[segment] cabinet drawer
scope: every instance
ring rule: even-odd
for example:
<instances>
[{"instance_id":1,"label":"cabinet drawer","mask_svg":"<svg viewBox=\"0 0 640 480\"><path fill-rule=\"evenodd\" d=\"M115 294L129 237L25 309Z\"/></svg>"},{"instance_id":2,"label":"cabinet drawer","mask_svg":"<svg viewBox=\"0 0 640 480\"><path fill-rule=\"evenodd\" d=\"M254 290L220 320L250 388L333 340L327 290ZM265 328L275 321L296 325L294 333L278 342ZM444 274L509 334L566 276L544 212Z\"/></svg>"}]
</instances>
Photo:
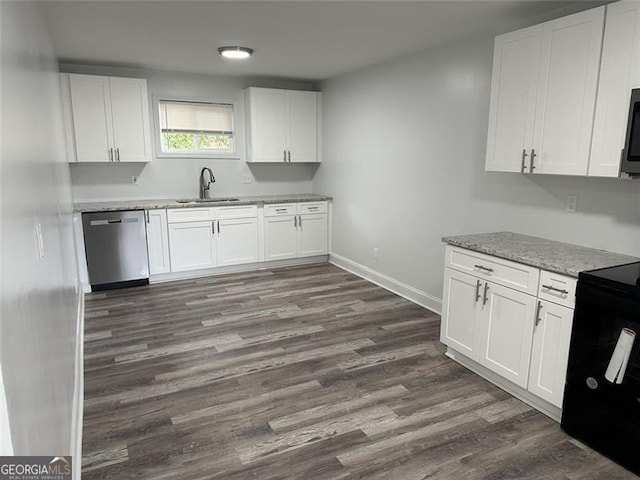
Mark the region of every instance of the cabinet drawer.
<instances>
[{"instance_id":1,"label":"cabinet drawer","mask_svg":"<svg viewBox=\"0 0 640 480\"><path fill-rule=\"evenodd\" d=\"M299 203L297 213L300 214L325 213L326 213L328 207L327 202L307 202L303 203Z\"/></svg>"},{"instance_id":2,"label":"cabinet drawer","mask_svg":"<svg viewBox=\"0 0 640 480\"><path fill-rule=\"evenodd\" d=\"M295 215L297 212L295 203L291 203L289 204L270 204L264 206L264 217L278 216Z\"/></svg>"},{"instance_id":3,"label":"cabinet drawer","mask_svg":"<svg viewBox=\"0 0 640 480\"><path fill-rule=\"evenodd\" d=\"M214 207L215 219L237 218L248 218L257 217L257 205L243 205L241 206L228 206Z\"/></svg>"},{"instance_id":4,"label":"cabinet drawer","mask_svg":"<svg viewBox=\"0 0 640 480\"><path fill-rule=\"evenodd\" d=\"M538 298L554 303L571 308L575 307L575 298L577 279L563 275L542 270L540 274L540 284L538 294Z\"/></svg>"},{"instance_id":5,"label":"cabinet drawer","mask_svg":"<svg viewBox=\"0 0 640 480\"><path fill-rule=\"evenodd\" d=\"M213 208L181 208L179 209L168 209L167 212L168 223L175 223L195 221L205 221L213 219Z\"/></svg>"},{"instance_id":6,"label":"cabinet drawer","mask_svg":"<svg viewBox=\"0 0 640 480\"><path fill-rule=\"evenodd\" d=\"M538 289L539 269L515 262L457 247L447 246L446 253L445 266L482 278L513 289L535 295Z\"/></svg>"}]
</instances>

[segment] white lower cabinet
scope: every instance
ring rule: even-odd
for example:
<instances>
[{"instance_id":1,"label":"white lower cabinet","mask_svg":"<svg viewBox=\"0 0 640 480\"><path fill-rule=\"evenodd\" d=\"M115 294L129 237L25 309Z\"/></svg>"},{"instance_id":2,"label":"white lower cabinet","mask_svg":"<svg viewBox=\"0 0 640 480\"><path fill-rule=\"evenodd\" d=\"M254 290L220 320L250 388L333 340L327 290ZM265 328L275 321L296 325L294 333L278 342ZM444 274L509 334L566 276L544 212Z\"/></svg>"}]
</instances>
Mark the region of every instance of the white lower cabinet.
<instances>
[{"instance_id":1,"label":"white lower cabinet","mask_svg":"<svg viewBox=\"0 0 640 480\"><path fill-rule=\"evenodd\" d=\"M173 223L168 225L169 236L171 267L171 272L177 272L210 268L216 266L216 254L215 235L212 221L197 221L193 222Z\"/></svg>"},{"instance_id":2,"label":"white lower cabinet","mask_svg":"<svg viewBox=\"0 0 640 480\"><path fill-rule=\"evenodd\" d=\"M441 332L440 339L461 363L466 363L456 352L478 364L477 370L489 378L495 373L508 382L498 382L504 389L513 384L512 392L558 420L562 404L572 323L576 282L574 278L522 265L522 270L528 270L528 277L534 278L540 287L532 291L532 282L513 282L498 267L501 260L449 245L446 252ZM483 268L468 274L466 263L454 260L473 256ZM519 285L516 290L505 285Z\"/></svg>"},{"instance_id":3,"label":"white lower cabinet","mask_svg":"<svg viewBox=\"0 0 640 480\"><path fill-rule=\"evenodd\" d=\"M482 284L481 280L471 275L456 271L445 267L441 335L441 341L445 344L474 360L478 360L478 351L479 345L476 345L476 326L481 306L478 302L480 291Z\"/></svg>"},{"instance_id":4,"label":"white lower cabinet","mask_svg":"<svg viewBox=\"0 0 640 480\"><path fill-rule=\"evenodd\" d=\"M522 387L526 388L527 384L531 343L534 319L535 297L446 267L444 280L445 284L441 334L441 340L450 347Z\"/></svg>"},{"instance_id":5,"label":"white lower cabinet","mask_svg":"<svg viewBox=\"0 0 640 480\"><path fill-rule=\"evenodd\" d=\"M278 260L294 258L297 256L297 216L293 215L282 215L284 216L265 217L264 222L264 236L265 260Z\"/></svg>"},{"instance_id":6,"label":"white lower cabinet","mask_svg":"<svg viewBox=\"0 0 640 480\"><path fill-rule=\"evenodd\" d=\"M265 206L264 229L264 238L265 260L279 260L328 254L328 210L327 202L269 205Z\"/></svg>"},{"instance_id":7,"label":"white lower cabinet","mask_svg":"<svg viewBox=\"0 0 640 480\"><path fill-rule=\"evenodd\" d=\"M299 215L298 220L298 255L299 257L327 254L328 239L327 230L327 214L309 214L307 215Z\"/></svg>"},{"instance_id":8,"label":"white lower cabinet","mask_svg":"<svg viewBox=\"0 0 640 480\"><path fill-rule=\"evenodd\" d=\"M483 289L484 315L480 318L478 335L480 343L478 362L524 389L527 387L536 298L531 295L524 293L489 282L484 282Z\"/></svg>"},{"instance_id":9,"label":"white lower cabinet","mask_svg":"<svg viewBox=\"0 0 640 480\"><path fill-rule=\"evenodd\" d=\"M556 406L561 408L564 390L573 315L572 309L543 300L539 300L538 313L536 317L531 354L531 366L527 390L543 399Z\"/></svg>"},{"instance_id":10,"label":"white lower cabinet","mask_svg":"<svg viewBox=\"0 0 640 480\"><path fill-rule=\"evenodd\" d=\"M225 266L239 264L256 262L260 260L259 251L258 222L257 218L240 218L232 219L222 219L216 221L217 251L217 262L218 266Z\"/></svg>"},{"instance_id":11,"label":"white lower cabinet","mask_svg":"<svg viewBox=\"0 0 640 480\"><path fill-rule=\"evenodd\" d=\"M166 210L161 209L151 210L146 211L146 217L147 241L149 265L149 271L151 275L158 274L167 273L171 272L169 249L167 214Z\"/></svg>"}]
</instances>

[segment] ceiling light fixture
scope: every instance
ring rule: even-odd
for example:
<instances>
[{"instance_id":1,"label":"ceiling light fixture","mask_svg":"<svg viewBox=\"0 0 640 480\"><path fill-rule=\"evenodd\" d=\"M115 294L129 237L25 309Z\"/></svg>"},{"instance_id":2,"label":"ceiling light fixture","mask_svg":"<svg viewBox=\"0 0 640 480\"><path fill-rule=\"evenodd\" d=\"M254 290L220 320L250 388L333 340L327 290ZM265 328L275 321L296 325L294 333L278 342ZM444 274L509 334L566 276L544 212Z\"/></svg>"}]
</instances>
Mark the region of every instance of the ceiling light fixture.
<instances>
[{"instance_id":1,"label":"ceiling light fixture","mask_svg":"<svg viewBox=\"0 0 640 480\"><path fill-rule=\"evenodd\" d=\"M235 59L245 59L250 57L253 53L253 49L245 47L235 46L225 46L218 48L219 54L226 58Z\"/></svg>"}]
</instances>

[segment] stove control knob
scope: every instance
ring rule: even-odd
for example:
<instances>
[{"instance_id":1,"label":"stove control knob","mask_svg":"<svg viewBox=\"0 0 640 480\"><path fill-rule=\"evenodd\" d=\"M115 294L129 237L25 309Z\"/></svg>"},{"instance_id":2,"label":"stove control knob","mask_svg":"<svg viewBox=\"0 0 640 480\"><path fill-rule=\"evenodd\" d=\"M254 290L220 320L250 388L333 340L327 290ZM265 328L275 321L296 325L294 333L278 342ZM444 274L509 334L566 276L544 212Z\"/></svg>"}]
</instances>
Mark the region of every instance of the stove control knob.
<instances>
[{"instance_id":1,"label":"stove control knob","mask_svg":"<svg viewBox=\"0 0 640 480\"><path fill-rule=\"evenodd\" d=\"M599 385L597 380L596 379L592 377L588 377L586 380L586 383L589 388L593 390L597 389Z\"/></svg>"}]
</instances>

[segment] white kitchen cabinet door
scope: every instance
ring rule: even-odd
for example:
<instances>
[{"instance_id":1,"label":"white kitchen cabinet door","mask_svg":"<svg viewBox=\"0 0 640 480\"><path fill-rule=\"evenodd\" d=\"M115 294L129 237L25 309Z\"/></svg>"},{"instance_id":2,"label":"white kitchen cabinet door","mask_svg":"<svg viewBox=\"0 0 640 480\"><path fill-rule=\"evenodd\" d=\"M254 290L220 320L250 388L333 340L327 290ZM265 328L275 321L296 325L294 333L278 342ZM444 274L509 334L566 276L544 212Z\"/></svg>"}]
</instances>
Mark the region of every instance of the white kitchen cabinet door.
<instances>
[{"instance_id":1,"label":"white kitchen cabinet door","mask_svg":"<svg viewBox=\"0 0 640 480\"><path fill-rule=\"evenodd\" d=\"M201 222L190 222L169 224L169 237L170 249L171 271L175 272L193 270L216 267L216 251L213 228L213 222L209 221L203 221Z\"/></svg>"},{"instance_id":2,"label":"white kitchen cabinet door","mask_svg":"<svg viewBox=\"0 0 640 480\"><path fill-rule=\"evenodd\" d=\"M318 112L319 94L315 92L293 91L287 91L288 123L288 152L290 152L290 161L301 163L318 161Z\"/></svg>"},{"instance_id":3,"label":"white kitchen cabinet door","mask_svg":"<svg viewBox=\"0 0 640 480\"><path fill-rule=\"evenodd\" d=\"M328 241L327 218L327 214L308 214L308 215L298 215L298 256L302 257L318 255L324 255L328 253Z\"/></svg>"},{"instance_id":4,"label":"white kitchen cabinet door","mask_svg":"<svg viewBox=\"0 0 640 480\"><path fill-rule=\"evenodd\" d=\"M150 129L147 88L145 80L127 78L109 77L111 104L111 109L113 117L113 125L114 147L116 151L116 161L125 162L151 162L151 150Z\"/></svg>"},{"instance_id":5,"label":"white kitchen cabinet door","mask_svg":"<svg viewBox=\"0 0 640 480\"><path fill-rule=\"evenodd\" d=\"M109 82L109 77L87 75L69 75L71 107L76 155L76 162L108 162L113 159L113 131Z\"/></svg>"},{"instance_id":6,"label":"white kitchen cabinet door","mask_svg":"<svg viewBox=\"0 0 640 480\"><path fill-rule=\"evenodd\" d=\"M629 107L630 93L633 88L640 88L640 3L636 0L626 0L607 5L607 11L601 64L588 176L619 177L621 153L624 146Z\"/></svg>"},{"instance_id":7,"label":"white kitchen cabinet door","mask_svg":"<svg viewBox=\"0 0 640 480\"><path fill-rule=\"evenodd\" d=\"M264 217L264 238L265 260L277 260L295 258L297 255L297 216L283 216L279 217Z\"/></svg>"},{"instance_id":8,"label":"white kitchen cabinet door","mask_svg":"<svg viewBox=\"0 0 640 480\"><path fill-rule=\"evenodd\" d=\"M286 128L287 107L286 90L255 88L247 89L245 100L249 106L249 111L247 117L249 141L248 147L248 161L255 162L286 162L287 139Z\"/></svg>"},{"instance_id":9,"label":"white kitchen cabinet door","mask_svg":"<svg viewBox=\"0 0 640 480\"><path fill-rule=\"evenodd\" d=\"M485 170L507 172L529 172L529 155L532 147L540 53L542 38L542 25L534 26L499 36L495 38L487 148Z\"/></svg>"},{"instance_id":10,"label":"white kitchen cabinet door","mask_svg":"<svg viewBox=\"0 0 640 480\"><path fill-rule=\"evenodd\" d=\"M259 250L258 227L258 218L239 218L237 219L224 219L216 221L217 239L217 262L218 266L222 266L256 262L260 260Z\"/></svg>"},{"instance_id":11,"label":"white kitchen cabinet door","mask_svg":"<svg viewBox=\"0 0 640 480\"><path fill-rule=\"evenodd\" d=\"M573 310L541 299L538 315L535 324L531 356L531 364L528 388L530 392L558 407L562 407L562 400L564 391L573 316Z\"/></svg>"},{"instance_id":12,"label":"white kitchen cabinet door","mask_svg":"<svg viewBox=\"0 0 640 480\"><path fill-rule=\"evenodd\" d=\"M440 338L444 344L474 360L478 359L478 349L479 341L476 326L476 317L482 300L480 296L484 282L473 276L450 269L445 267L441 331Z\"/></svg>"},{"instance_id":13,"label":"white kitchen cabinet door","mask_svg":"<svg viewBox=\"0 0 640 480\"><path fill-rule=\"evenodd\" d=\"M479 330L480 346L478 360L481 364L521 387L527 388L528 377L536 301L536 297L486 281L487 288L486 295L483 287L483 299L479 301L484 304L478 325Z\"/></svg>"},{"instance_id":14,"label":"white kitchen cabinet door","mask_svg":"<svg viewBox=\"0 0 640 480\"><path fill-rule=\"evenodd\" d=\"M533 173L579 175L587 175L591 142L604 22L605 7L599 7L555 20L543 24L543 31L533 145L536 156L534 160L535 169Z\"/></svg>"},{"instance_id":15,"label":"white kitchen cabinet door","mask_svg":"<svg viewBox=\"0 0 640 480\"><path fill-rule=\"evenodd\" d=\"M170 263L167 214L165 209L157 209L155 210L147 210L146 215L147 245L148 249L149 269L151 275L157 274L168 273L171 271Z\"/></svg>"}]
</instances>

